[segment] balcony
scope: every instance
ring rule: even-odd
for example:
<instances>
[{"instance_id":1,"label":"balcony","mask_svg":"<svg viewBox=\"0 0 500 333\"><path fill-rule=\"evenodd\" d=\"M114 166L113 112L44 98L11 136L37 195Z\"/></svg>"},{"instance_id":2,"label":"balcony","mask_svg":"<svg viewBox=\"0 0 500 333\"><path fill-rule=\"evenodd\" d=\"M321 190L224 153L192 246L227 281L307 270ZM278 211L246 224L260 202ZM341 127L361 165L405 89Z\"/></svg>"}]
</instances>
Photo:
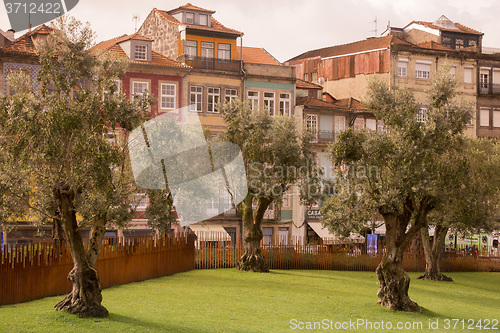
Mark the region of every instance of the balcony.
<instances>
[{"instance_id":1,"label":"balcony","mask_svg":"<svg viewBox=\"0 0 500 333\"><path fill-rule=\"evenodd\" d=\"M479 94L491 94L495 95L500 94L500 84L492 84L484 82L480 83L479 84Z\"/></svg>"},{"instance_id":2,"label":"balcony","mask_svg":"<svg viewBox=\"0 0 500 333\"><path fill-rule=\"evenodd\" d=\"M226 60L214 58L196 57L190 57L182 56L179 60L194 68L201 69L222 71L231 72L240 72L241 66L241 62L238 60ZM185 60L181 59L184 58Z\"/></svg>"},{"instance_id":3,"label":"balcony","mask_svg":"<svg viewBox=\"0 0 500 333\"><path fill-rule=\"evenodd\" d=\"M337 136L340 134L340 133L332 131L322 130L319 131L319 132L315 134L315 140L314 138L312 142L315 143L327 143L336 141Z\"/></svg>"}]
</instances>

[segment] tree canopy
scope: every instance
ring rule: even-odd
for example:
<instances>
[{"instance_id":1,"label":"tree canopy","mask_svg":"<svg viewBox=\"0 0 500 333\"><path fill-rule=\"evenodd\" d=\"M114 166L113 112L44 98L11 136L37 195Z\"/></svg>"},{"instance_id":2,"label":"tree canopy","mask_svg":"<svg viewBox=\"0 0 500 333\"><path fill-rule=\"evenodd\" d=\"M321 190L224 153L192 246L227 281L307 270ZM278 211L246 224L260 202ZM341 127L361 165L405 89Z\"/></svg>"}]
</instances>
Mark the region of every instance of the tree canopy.
<instances>
[{"instance_id":1,"label":"tree canopy","mask_svg":"<svg viewBox=\"0 0 500 333\"><path fill-rule=\"evenodd\" d=\"M408 297L409 277L402 267L403 253L426 223L428 215L456 186L461 180L461 165L460 158L465 142L463 132L471 117L471 106L458 104L454 101L456 80L443 69L434 78L428 96L428 104L423 105L417 102L412 92L404 89L390 89L383 83L375 81L370 83L366 105L377 117L383 121L387 131L382 133L368 130L357 131L349 129L340 134L339 140L331 145L329 149L333 162L338 165L344 165L347 171L336 178L336 192L326 200L322 208L325 223L331 230L345 233L351 229L359 229L378 212L385 222L387 251L376 271L381 285L378 294L382 305L395 310L418 311L419 306ZM369 172L353 172L361 167Z\"/></svg>"}]
</instances>

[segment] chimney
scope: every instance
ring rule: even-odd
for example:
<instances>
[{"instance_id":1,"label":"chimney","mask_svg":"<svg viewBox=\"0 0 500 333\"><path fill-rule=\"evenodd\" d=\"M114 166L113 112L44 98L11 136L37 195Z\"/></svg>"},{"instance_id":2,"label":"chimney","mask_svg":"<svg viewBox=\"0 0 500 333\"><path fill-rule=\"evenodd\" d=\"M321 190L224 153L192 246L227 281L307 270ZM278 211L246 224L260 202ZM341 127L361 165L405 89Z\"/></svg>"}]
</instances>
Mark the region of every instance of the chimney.
<instances>
[{"instance_id":1,"label":"chimney","mask_svg":"<svg viewBox=\"0 0 500 333\"><path fill-rule=\"evenodd\" d=\"M9 38L12 41L16 40L15 39L15 31L12 29L10 29L6 31L6 35L8 39Z\"/></svg>"}]
</instances>

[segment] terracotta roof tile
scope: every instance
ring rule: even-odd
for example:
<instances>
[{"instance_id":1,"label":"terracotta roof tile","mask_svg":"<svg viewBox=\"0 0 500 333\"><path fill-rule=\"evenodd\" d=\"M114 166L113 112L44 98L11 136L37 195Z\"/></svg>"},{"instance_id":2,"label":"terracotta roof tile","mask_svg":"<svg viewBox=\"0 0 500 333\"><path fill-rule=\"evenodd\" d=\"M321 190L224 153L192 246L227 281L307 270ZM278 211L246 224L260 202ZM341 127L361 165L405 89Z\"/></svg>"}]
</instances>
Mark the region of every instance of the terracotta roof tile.
<instances>
[{"instance_id":1,"label":"terracotta roof tile","mask_svg":"<svg viewBox=\"0 0 500 333\"><path fill-rule=\"evenodd\" d=\"M344 106L331 103L316 98L310 97L301 97L303 98L298 98L296 101L296 105L303 105L306 107L311 107L320 108L328 110L334 110L349 111L347 110L349 109Z\"/></svg>"},{"instance_id":2,"label":"terracotta roof tile","mask_svg":"<svg viewBox=\"0 0 500 333\"><path fill-rule=\"evenodd\" d=\"M92 48L92 53L105 52L111 52L115 54L119 57L126 58L130 63L141 64L149 64L165 66L174 67L189 68L189 66L184 65L168 57L154 51L152 51L152 61L143 61L133 60L129 58L123 50L118 44L124 41L132 39L147 40L152 40L146 37L136 33L132 35L124 35L105 41L100 42Z\"/></svg>"},{"instance_id":3,"label":"terracotta roof tile","mask_svg":"<svg viewBox=\"0 0 500 333\"><path fill-rule=\"evenodd\" d=\"M364 111L368 111L367 107L359 101L358 100L351 97L350 98L342 99L334 101L332 104L360 112Z\"/></svg>"},{"instance_id":4,"label":"terracotta roof tile","mask_svg":"<svg viewBox=\"0 0 500 333\"><path fill-rule=\"evenodd\" d=\"M186 24L184 24L177 20L177 19L168 13L172 11L161 10L154 8L153 10L159 13L161 17L162 17L169 22L179 25L183 25L189 28L200 30L211 31L221 32L238 35L239 36L244 34L239 31L226 27L216 20L215 18L211 17L211 27L205 26Z\"/></svg>"},{"instance_id":5,"label":"terracotta roof tile","mask_svg":"<svg viewBox=\"0 0 500 333\"><path fill-rule=\"evenodd\" d=\"M347 44L337 45L319 49L308 51L302 54L288 60L289 61L293 61L310 58L316 58L314 57L323 58L337 56L354 53L368 51L378 49L389 48L393 44L398 44L413 45L396 37L391 35L387 36L367 39Z\"/></svg>"},{"instance_id":6,"label":"terracotta roof tile","mask_svg":"<svg viewBox=\"0 0 500 333\"><path fill-rule=\"evenodd\" d=\"M315 84L310 82L305 81L301 79L297 79L296 82L296 87L299 89L315 89L320 90L324 88L320 85Z\"/></svg>"},{"instance_id":7,"label":"terracotta roof tile","mask_svg":"<svg viewBox=\"0 0 500 333\"><path fill-rule=\"evenodd\" d=\"M403 28L404 29L405 29L412 24L418 24L423 25L429 28L438 30L456 32L468 33L469 34L484 35L484 33L482 33L476 30L470 28L457 22L458 23L454 23L455 27L459 30L453 29L451 29L439 26L431 22L419 21L413 21Z\"/></svg>"},{"instance_id":8,"label":"terracotta roof tile","mask_svg":"<svg viewBox=\"0 0 500 333\"><path fill-rule=\"evenodd\" d=\"M43 35L47 35L51 33L54 29L49 27L45 25L41 25L36 28L30 32L28 32L16 39L8 46L2 49L3 52L12 53L18 53L36 55L36 48L33 42L32 36L39 34Z\"/></svg>"},{"instance_id":9,"label":"terracotta roof tile","mask_svg":"<svg viewBox=\"0 0 500 333\"><path fill-rule=\"evenodd\" d=\"M281 66L281 63L277 60L269 53L263 48L251 47L243 47L243 61L246 63L262 64L271 65L276 65ZM241 48L237 46L236 54L238 59L240 59L241 52Z\"/></svg>"},{"instance_id":10,"label":"terracotta roof tile","mask_svg":"<svg viewBox=\"0 0 500 333\"><path fill-rule=\"evenodd\" d=\"M333 110L351 112L367 112L368 110L362 103L352 97L331 102L325 101L311 97L303 97L296 100L296 105L303 105L307 107L319 108L327 110Z\"/></svg>"}]
</instances>

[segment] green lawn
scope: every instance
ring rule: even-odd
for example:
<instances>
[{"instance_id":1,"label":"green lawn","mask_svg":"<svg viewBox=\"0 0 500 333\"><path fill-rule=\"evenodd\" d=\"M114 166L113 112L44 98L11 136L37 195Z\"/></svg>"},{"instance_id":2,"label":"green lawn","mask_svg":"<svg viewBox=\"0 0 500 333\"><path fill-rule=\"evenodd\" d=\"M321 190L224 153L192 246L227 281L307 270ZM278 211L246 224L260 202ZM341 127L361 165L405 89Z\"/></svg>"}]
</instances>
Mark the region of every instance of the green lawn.
<instances>
[{"instance_id":1,"label":"green lawn","mask_svg":"<svg viewBox=\"0 0 500 333\"><path fill-rule=\"evenodd\" d=\"M488 332L500 332L500 323L492 330L491 320L500 320L500 273L449 273L456 283L441 283L416 280L417 273L411 274L410 297L424 309L423 313L398 313L376 306L378 285L375 274L371 272L319 271L273 271L269 274L246 273L231 269L197 270L157 279L110 288L103 291L103 303L111 313L107 319L81 319L73 315L57 312L51 308L63 297L53 297L27 303L0 307L0 332L193 332L266 332L313 331L298 328L310 322L334 323L331 331L347 331L335 329L335 323L364 323L358 327L350 326L350 332L449 332L472 331L458 329L470 319L475 320L474 327L479 319L490 321ZM395 329L398 322L403 324L422 323L422 329ZM439 319L438 330L429 330L429 321L434 322ZM393 330L381 329L382 321L384 326L393 325ZM460 319L454 330L452 319ZM446 331L445 320L449 320L451 327ZM329 327L318 331L330 331Z\"/></svg>"}]
</instances>

